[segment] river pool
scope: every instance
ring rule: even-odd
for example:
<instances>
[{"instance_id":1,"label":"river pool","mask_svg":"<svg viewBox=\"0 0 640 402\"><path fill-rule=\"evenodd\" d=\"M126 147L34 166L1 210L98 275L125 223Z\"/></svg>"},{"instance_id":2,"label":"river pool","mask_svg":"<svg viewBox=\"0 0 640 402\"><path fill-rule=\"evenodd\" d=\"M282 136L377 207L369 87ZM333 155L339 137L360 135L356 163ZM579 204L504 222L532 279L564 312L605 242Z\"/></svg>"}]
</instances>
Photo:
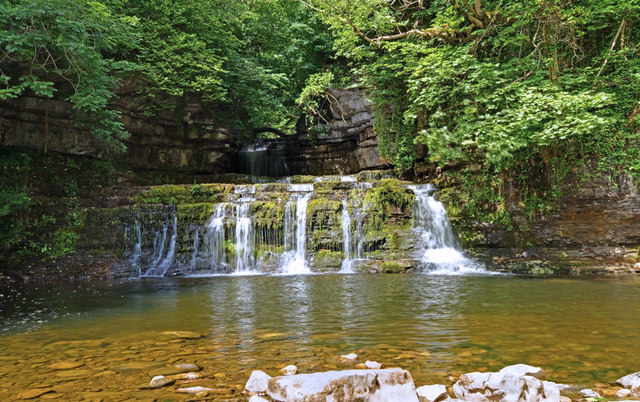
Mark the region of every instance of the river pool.
<instances>
[{"instance_id":1,"label":"river pool","mask_svg":"<svg viewBox=\"0 0 640 402\"><path fill-rule=\"evenodd\" d=\"M0 400L12 400L21 393L38 387L53 390L40 398L115 400L142 399L180 400L186 397L175 392L176 385L154 390L141 390L137 387L147 384L155 370L178 363L196 363L205 378L192 384L214 388L212 395L221 400L247 400L240 393L252 370L261 369L273 376L287 364L295 364L302 373L353 367L340 361L340 354L357 353L361 361L374 360L387 366L409 369L417 386L436 383L451 385L462 372L493 371L510 364L523 363L544 367L550 381L591 386L597 383L612 383L623 375L640 370L640 278L634 277L615 279L536 278L498 275L472 276L394 275L332 275L266 276L221 276L201 278L165 278L115 282L87 282L0 284ZM192 331L203 335L195 339L180 337L170 331Z\"/></svg>"}]
</instances>

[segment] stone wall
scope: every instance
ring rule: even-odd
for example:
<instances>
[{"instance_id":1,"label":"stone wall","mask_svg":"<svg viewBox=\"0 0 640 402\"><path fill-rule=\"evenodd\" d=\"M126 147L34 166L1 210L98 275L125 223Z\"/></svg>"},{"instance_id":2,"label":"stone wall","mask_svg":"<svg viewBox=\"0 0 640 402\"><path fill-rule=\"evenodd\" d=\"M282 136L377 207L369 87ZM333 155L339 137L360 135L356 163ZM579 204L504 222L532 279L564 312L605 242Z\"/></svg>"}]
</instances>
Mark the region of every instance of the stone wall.
<instances>
[{"instance_id":1,"label":"stone wall","mask_svg":"<svg viewBox=\"0 0 640 402\"><path fill-rule=\"evenodd\" d=\"M17 146L100 158L114 157L143 168L182 168L215 173L240 172L238 134L235 129L224 123L223 112L208 109L195 97L167 100L168 107L152 116L148 114L136 95L138 89L132 80L123 83L111 105L122 113L122 122L131 136L124 141L127 147L126 155L109 154L108 147L87 130L76 126L70 118L72 110L70 103L59 100L25 96L10 101L0 102L0 146ZM284 145L289 174L349 174L364 170L388 167L380 158L377 149L377 139L373 130L373 116L370 104L359 90L344 90L330 89L332 101L327 124L318 126L316 131L300 133L275 141Z\"/></svg>"},{"instance_id":2,"label":"stone wall","mask_svg":"<svg viewBox=\"0 0 640 402\"><path fill-rule=\"evenodd\" d=\"M128 151L123 155L111 152L108 147L87 130L75 125L71 119L71 104L60 100L41 98L27 95L14 100L0 102L0 146L18 146L77 155L85 155L99 158L114 157L140 167L149 168L172 167L219 173L229 171L234 156L238 149L234 130L217 121L213 113L194 97L167 101L168 107L151 117L136 96L137 89L133 80L123 83L111 105L122 113L122 122L131 136L124 141Z\"/></svg>"},{"instance_id":3,"label":"stone wall","mask_svg":"<svg viewBox=\"0 0 640 402\"><path fill-rule=\"evenodd\" d=\"M373 118L372 105L359 89L329 89L331 104L327 123L314 126L310 132L302 133L286 139L287 151L286 159L290 170L296 174L326 175L331 174L350 174L365 170L387 168L391 166L381 159L377 147L378 141L373 129Z\"/></svg>"}]
</instances>

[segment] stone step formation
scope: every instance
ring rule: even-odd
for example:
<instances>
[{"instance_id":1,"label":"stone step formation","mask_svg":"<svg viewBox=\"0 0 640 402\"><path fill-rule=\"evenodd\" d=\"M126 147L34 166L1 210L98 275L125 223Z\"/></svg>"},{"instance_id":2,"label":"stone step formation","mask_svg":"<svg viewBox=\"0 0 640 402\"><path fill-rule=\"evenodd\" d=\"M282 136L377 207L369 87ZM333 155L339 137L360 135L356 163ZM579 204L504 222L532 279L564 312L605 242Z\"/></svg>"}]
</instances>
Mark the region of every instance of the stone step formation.
<instances>
[{"instance_id":1,"label":"stone step formation","mask_svg":"<svg viewBox=\"0 0 640 402\"><path fill-rule=\"evenodd\" d=\"M453 232L442 204L436 200L436 188L429 184L417 185L383 177L383 173L366 172L353 176L300 176L253 184L206 184L190 186L159 186L146 189L135 195L136 204L131 207L126 248L134 272L143 277L158 277L178 275L252 274L261 273L284 274L303 274L319 272L406 272L413 271L452 274L483 272L482 267L464 255Z\"/></svg>"}]
</instances>

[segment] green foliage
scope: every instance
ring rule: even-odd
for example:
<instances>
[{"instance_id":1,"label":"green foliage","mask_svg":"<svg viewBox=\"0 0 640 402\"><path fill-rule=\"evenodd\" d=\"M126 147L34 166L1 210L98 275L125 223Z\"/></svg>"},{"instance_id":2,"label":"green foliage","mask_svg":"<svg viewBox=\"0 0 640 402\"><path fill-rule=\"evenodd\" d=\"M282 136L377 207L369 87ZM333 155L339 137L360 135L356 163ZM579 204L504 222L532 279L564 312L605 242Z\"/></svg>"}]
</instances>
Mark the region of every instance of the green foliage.
<instances>
[{"instance_id":1,"label":"green foliage","mask_svg":"<svg viewBox=\"0 0 640 402\"><path fill-rule=\"evenodd\" d=\"M91 129L94 134L105 141L108 146L123 149L123 145L118 140L126 136L118 112L108 107L108 100L113 97L118 76L131 68L131 63L116 60L107 55L125 47L132 39L130 26L135 23L134 19L115 17L104 4L98 1L74 0L27 0L23 1L5 1L0 4L0 19L1 23L0 48L2 55L0 66L0 100L15 98L28 91L40 97L52 98L57 94L72 103L76 122Z\"/></svg>"}]
</instances>

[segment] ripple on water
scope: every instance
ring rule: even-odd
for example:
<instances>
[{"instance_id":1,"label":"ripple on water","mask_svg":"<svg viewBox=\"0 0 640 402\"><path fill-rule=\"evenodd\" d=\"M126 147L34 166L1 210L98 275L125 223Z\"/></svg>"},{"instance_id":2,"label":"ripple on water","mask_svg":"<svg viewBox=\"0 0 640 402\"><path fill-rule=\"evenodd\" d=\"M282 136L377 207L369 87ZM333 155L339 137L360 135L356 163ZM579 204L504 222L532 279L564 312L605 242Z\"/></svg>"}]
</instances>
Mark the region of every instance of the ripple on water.
<instances>
[{"instance_id":1,"label":"ripple on water","mask_svg":"<svg viewBox=\"0 0 640 402\"><path fill-rule=\"evenodd\" d=\"M2 330L8 334L0 337L0 377L5 385L0 394L0 400L10 400L29 389L51 389L50 394L130 398L175 398L176 387L186 387L179 378L175 385L147 391L138 388L149 383L152 371L182 363L201 366L201 378L190 385L215 389L217 398L238 398L252 369L261 369L273 376L287 364L295 364L301 373L346 368L369 360L409 369L417 384L452 383L451 377L480 369L491 371L519 362L544 367L555 381L573 383L612 382L640 367L640 324L636 314L640 309L640 285L639 281L539 279L508 277L450 277L419 275L380 276L370 275L314 275L310 276L258 276L168 279L120 283L59 284L45 288L32 286L19 287L2 301ZM360 358L353 363L342 361L339 356L354 352ZM180 337L177 333L204 335Z\"/></svg>"}]
</instances>

